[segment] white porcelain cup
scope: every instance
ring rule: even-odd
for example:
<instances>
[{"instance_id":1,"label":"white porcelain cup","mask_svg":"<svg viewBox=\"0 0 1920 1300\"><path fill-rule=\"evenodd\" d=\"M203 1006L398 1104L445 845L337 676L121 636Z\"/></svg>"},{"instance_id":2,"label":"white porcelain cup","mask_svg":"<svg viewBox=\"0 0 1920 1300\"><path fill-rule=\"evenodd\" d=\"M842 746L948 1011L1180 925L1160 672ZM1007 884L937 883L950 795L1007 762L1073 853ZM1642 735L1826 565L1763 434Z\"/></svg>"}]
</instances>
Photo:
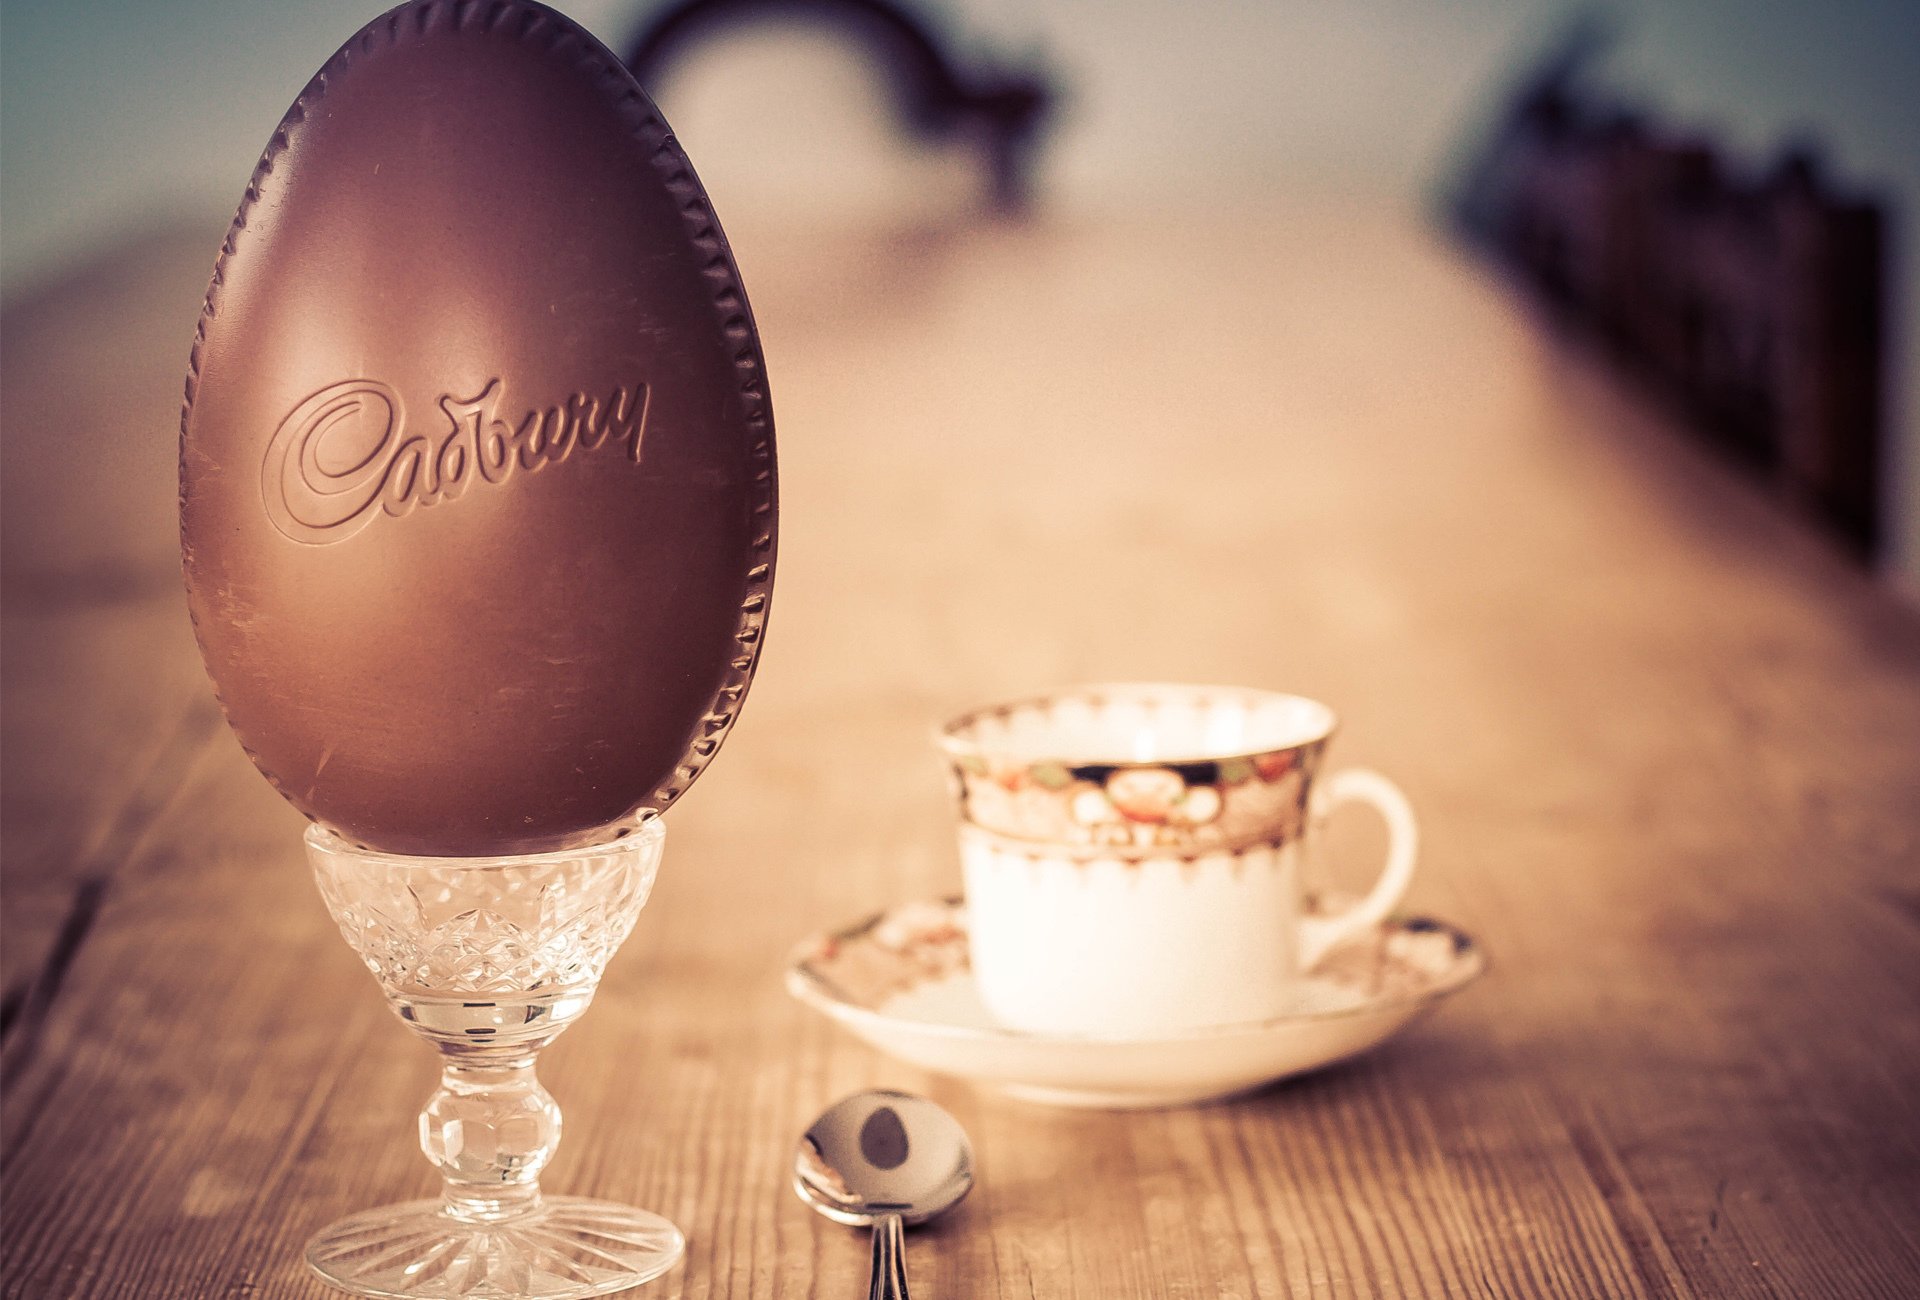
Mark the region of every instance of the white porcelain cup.
<instances>
[{"instance_id":1,"label":"white porcelain cup","mask_svg":"<svg viewBox=\"0 0 1920 1300\"><path fill-rule=\"evenodd\" d=\"M1417 845L1416 821L1404 795L1387 778L1360 768L1319 775L1336 720L1328 706L1300 697L1242 688L1124 684L1087 687L973 711L944 726L939 739L952 764L958 798L972 969L986 1007L1009 1027L1050 1034L1132 1037L1268 1019L1286 1013L1304 975L1334 946L1378 927L1412 883ZM1302 867L1318 821L1351 801L1371 805L1390 832L1386 864L1366 898L1336 914L1322 913L1302 886Z\"/></svg>"}]
</instances>

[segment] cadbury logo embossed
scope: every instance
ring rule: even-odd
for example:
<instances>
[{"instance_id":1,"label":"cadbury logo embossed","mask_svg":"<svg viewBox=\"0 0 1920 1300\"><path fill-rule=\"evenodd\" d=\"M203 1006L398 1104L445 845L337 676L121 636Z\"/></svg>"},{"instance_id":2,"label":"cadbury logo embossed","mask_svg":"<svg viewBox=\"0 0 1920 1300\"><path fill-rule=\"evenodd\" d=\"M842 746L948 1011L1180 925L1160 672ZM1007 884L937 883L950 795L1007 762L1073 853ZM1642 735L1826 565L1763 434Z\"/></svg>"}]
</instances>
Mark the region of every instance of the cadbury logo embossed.
<instances>
[{"instance_id":1,"label":"cadbury logo embossed","mask_svg":"<svg viewBox=\"0 0 1920 1300\"><path fill-rule=\"evenodd\" d=\"M295 541L318 545L337 543L358 533L380 516L402 517L415 510L457 500L477 484L498 487L519 473L536 473L579 452L622 447L631 463L640 463L649 393L644 383L615 387L606 398L575 392L561 403L528 411L515 423L501 417L502 382L495 377L472 399L443 395L437 402L446 422L428 433L409 429L400 396L391 386L366 378L329 385L303 401L280 423L268 446L261 479L267 513L278 530Z\"/></svg>"}]
</instances>

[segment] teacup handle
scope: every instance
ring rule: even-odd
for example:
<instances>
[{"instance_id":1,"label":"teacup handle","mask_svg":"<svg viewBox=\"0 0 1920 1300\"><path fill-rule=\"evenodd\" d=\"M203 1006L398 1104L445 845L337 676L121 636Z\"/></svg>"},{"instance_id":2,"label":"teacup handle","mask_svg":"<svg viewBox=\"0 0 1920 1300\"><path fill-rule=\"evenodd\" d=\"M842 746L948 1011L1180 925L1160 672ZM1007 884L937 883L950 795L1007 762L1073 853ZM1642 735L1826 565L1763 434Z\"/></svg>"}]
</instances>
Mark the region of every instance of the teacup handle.
<instances>
[{"instance_id":1,"label":"teacup handle","mask_svg":"<svg viewBox=\"0 0 1920 1300\"><path fill-rule=\"evenodd\" d=\"M1299 960L1302 971L1314 967L1335 945L1381 923L1399 903L1412 882L1418 846L1417 824L1410 804L1398 786L1373 770L1349 767L1322 779L1313 801L1314 817L1324 817L1344 803L1360 802L1372 805L1385 821L1389 835L1386 864L1372 890L1360 903L1334 917L1301 917L1299 934Z\"/></svg>"}]
</instances>

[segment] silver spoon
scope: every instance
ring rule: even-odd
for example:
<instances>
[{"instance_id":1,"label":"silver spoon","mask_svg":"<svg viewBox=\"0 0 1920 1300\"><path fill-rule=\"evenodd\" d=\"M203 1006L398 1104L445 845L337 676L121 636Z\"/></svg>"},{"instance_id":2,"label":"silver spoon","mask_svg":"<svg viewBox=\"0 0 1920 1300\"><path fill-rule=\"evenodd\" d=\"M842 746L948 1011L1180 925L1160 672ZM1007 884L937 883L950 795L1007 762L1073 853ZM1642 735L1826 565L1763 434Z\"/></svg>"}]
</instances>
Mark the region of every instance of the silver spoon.
<instances>
[{"instance_id":1,"label":"silver spoon","mask_svg":"<svg viewBox=\"0 0 1920 1300\"><path fill-rule=\"evenodd\" d=\"M908 1300L903 1226L921 1224L947 1211L966 1196L973 1182L971 1145L959 1122L937 1104L911 1094L877 1090L852 1095L827 1109L800 1138L795 1155L794 1188L802 1200L836 1223L873 1228L873 1250L869 1300Z\"/></svg>"}]
</instances>

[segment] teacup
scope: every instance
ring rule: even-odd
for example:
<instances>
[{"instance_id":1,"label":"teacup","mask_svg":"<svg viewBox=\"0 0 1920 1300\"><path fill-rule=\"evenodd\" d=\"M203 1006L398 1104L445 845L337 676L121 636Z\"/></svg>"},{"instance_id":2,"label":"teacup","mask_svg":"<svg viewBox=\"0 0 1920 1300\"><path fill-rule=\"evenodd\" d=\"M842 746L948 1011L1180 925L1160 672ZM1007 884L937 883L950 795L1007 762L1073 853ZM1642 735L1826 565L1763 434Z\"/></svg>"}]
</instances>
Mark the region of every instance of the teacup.
<instances>
[{"instance_id":1,"label":"teacup","mask_svg":"<svg viewBox=\"0 0 1920 1300\"><path fill-rule=\"evenodd\" d=\"M970 711L941 728L938 741L953 766L974 978L987 1008L1009 1027L1048 1034L1132 1037L1268 1019L1285 1013L1304 975L1332 948L1379 925L1411 884L1417 847L1416 821L1404 794L1387 778L1362 768L1319 774L1337 720L1330 707L1307 698L1251 689L1164 684L1117 684L1085 687ZM1302 888L1302 862L1319 819L1347 801L1373 805L1390 832L1385 866L1366 898L1336 914L1323 914Z\"/></svg>"}]
</instances>

